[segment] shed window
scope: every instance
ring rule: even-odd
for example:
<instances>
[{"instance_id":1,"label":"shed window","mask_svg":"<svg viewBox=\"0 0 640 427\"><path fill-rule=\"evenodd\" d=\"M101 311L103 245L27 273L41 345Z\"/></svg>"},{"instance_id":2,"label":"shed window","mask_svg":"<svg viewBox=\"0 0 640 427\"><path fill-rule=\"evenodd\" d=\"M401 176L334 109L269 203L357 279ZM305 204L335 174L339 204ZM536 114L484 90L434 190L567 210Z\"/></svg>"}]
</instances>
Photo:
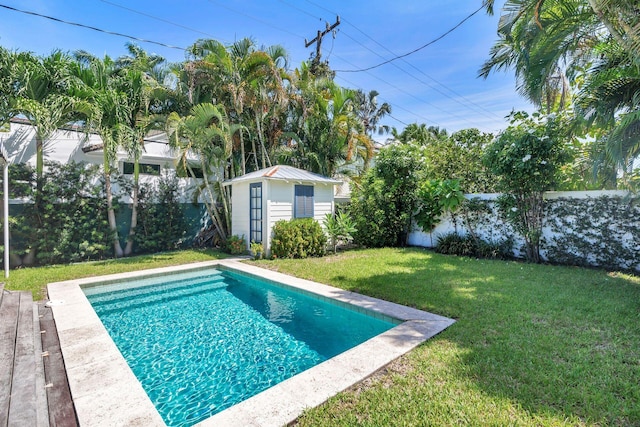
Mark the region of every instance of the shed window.
<instances>
[{"instance_id":1,"label":"shed window","mask_svg":"<svg viewBox=\"0 0 640 427\"><path fill-rule=\"evenodd\" d=\"M250 242L262 243L262 183L254 183L250 185Z\"/></svg>"},{"instance_id":2,"label":"shed window","mask_svg":"<svg viewBox=\"0 0 640 427\"><path fill-rule=\"evenodd\" d=\"M295 192L294 215L295 218L312 218L314 215L314 187L309 185L295 185Z\"/></svg>"}]
</instances>

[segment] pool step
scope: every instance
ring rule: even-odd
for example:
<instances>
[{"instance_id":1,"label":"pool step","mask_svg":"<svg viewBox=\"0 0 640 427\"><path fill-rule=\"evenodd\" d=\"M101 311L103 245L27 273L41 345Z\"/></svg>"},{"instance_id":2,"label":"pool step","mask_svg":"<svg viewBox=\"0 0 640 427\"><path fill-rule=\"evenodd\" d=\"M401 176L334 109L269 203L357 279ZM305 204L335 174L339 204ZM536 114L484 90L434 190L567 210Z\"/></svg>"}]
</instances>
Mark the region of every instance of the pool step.
<instances>
[{"instance_id":1,"label":"pool step","mask_svg":"<svg viewBox=\"0 0 640 427\"><path fill-rule=\"evenodd\" d=\"M140 307L148 306L172 300L175 300L209 292L213 290L226 288L227 284L220 280L216 281L208 280L196 285L167 288L163 287L155 291L136 295L132 298L120 298L113 300L98 302L94 302L92 298L89 298L96 312L100 315L108 314L119 311L125 308L130 309Z\"/></svg>"},{"instance_id":2,"label":"pool step","mask_svg":"<svg viewBox=\"0 0 640 427\"><path fill-rule=\"evenodd\" d=\"M161 278L153 283L141 286L129 287L123 287L131 285L124 285L112 290L110 284L104 287L110 291L101 293L95 292L91 293L87 292L87 296L93 304L112 301L127 300L131 298L166 291L180 290L205 283L219 283L226 278L218 273L216 274L201 276L187 279L175 280L168 280L165 278ZM100 287L92 288L93 291Z\"/></svg>"}]
</instances>

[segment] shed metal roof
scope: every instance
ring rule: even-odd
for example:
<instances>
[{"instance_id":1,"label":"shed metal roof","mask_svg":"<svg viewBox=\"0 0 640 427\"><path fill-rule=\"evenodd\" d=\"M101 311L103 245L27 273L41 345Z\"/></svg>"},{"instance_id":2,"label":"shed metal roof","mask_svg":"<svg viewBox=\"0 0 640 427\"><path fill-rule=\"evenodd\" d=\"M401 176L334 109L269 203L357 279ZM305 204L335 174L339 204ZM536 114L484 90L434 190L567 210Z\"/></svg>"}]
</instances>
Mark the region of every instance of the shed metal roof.
<instances>
[{"instance_id":1,"label":"shed metal roof","mask_svg":"<svg viewBox=\"0 0 640 427\"><path fill-rule=\"evenodd\" d=\"M223 184L224 186L239 182L256 182L264 180L275 180L297 182L317 183L328 184L340 184L341 181L330 178L290 166L284 165L278 165L252 172L225 182Z\"/></svg>"}]
</instances>

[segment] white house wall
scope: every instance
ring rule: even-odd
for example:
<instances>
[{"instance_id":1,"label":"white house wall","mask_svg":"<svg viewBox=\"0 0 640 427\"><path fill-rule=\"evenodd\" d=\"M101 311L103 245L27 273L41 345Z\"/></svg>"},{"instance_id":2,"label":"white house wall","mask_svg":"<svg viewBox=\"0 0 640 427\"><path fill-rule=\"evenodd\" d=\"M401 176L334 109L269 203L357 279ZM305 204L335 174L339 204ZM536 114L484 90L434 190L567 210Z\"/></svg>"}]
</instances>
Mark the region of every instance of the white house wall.
<instances>
[{"instance_id":1,"label":"white house wall","mask_svg":"<svg viewBox=\"0 0 640 427\"><path fill-rule=\"evenodd\" d=\"M45 161L52 161L64 164L72 162L103 165L103 154L102 149L86 153L82 151L82 146L101 145L103 140L97 135L93 134L87 135L83 132L61 129L54 132L52 136L45 142L43 152ZM11 122L9 132L0 132L0 136L9 158L9 162L15 164L24 163L36 167L36 136L34 127L26 124ZM169 145L160 140L151 140L145 142L144 150L140 159L141 163L160 165L161 170L175 170L175 162L176 154ZM193 191L197 185L199 180L188 178L179 178L180 202L185 203L191 202ZM157 188L158 177L151 175L140 175L140 182ZM123 173L123 162L130 161L126 151L119 150L117 154L119 172ZM123 197L122 203L131 203L130 198ZM119 191L118 185L114 183L113 192Z\"/></svg>"},{"instance_id":2,"label":"white house wall","mask_svg":"<svg viewBox=\"0 0 640 427\"><path fill-rule=\"evenodd\" d=\"M266 210L267 214L265 219L266 227L263 234L263 242L265 253L270 253L271 248L272 230L275 223L281 220L290 220L293 216L293 188L292 184L282 181L274 181L270 180L263 183L266 188L265 194L266 196Z\"/></svg>"},{"instance_id":3,"label":"white house wall","mask_svg":"<svg viewBox=\"0 0 640 427\"><path fill-rule=\"evenodd\" d=\"M316 184L314 190L314 219L323 225L326 214L334 212L334 185Z\"/></svg>"},{"instance_id":4,"label":"white house wall","mask_svg":"<svg viewBox=\"0 0 640 427\"><path fill-rule=\"evenodd\" d=\"M250 210L250 198L249 183L242 182L233 185L232 192L232 235L244 236L247 243L247 249L249 244L250 228L250 222L249 218ZM264 206L264 199L263 201L263 208Z\"/></svg>"},{"instance_id":5,"label":"white house wall","mask_svg":"<svg viewBox=\"0 0 640 427\"><path fill-rule=\"evenodd\" d=\"M58 130L44 143L44 156L45 160L56 161L62 163L68 163L72 161L98 164L102 164L102 152L99 156L84 154L80 148L82 144L87 138L85 134L80 132L63 130ZM35 167L36 161L36 143L35 130L33 126L17 123L10 123L10 132L0 132L0 137L2 140L9 157L10 163L24 163L29 164ZM98 144L102 142L97 135L89 135L87 144Z\"/></svg>"}]
</instances>

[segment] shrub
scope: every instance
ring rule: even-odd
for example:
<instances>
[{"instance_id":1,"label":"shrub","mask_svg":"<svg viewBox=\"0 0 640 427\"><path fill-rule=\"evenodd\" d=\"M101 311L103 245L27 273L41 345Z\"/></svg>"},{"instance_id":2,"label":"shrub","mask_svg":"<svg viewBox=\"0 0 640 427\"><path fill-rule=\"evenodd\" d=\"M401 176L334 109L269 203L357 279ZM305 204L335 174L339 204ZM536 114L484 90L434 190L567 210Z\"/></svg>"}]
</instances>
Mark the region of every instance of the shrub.
<instances>
[{"instance_id":1,"label":"shrub","mask_svg":"<svg viewBox=\"0 0 640 427\"><path fill-rule=\"evenodd\" d=\"M517 112L511 114L511 124L488 146L483 158L485 165L498 179L498 189L505 193L497 200L501 211L506 219L525 240L525 255L529 261L540 262L540 243L544 213L544 192L555 188L562 166L570 160L571 154L572 128L568 123L568 117L551 114L545 117L535 112L531 117L525 112Z\"/></svg>"},{"instance_id":2,"label":"shrub","mask_svg":"<svg viewBox=\"0 0 640 427\"><path fill-rule=\"evenodd\" d=\"M443 254L467 256L474 256L476 253L476 246L472 237L468 235L462 235L456 232L453 232L438 236L435 251Z\"/></svg>"},{"instance_id":3,"label":"shrub","mask_svg":"<svg viewBox=\"0 0 640 427\"><path fill-rule=\"evenodd\" d=\"M505 259L511 257L512 242L509 239L501 241L487 241L477 238L475 238L471 235L462 235L455 232L451 232L438 237L435 251L439 253L452 255L465 256L473 256L482 258Z\"/></svg>"},{"instance_id":4,"label":"shrub","mask_svg":"<svg viewBox=\"0 0 640 427\"><path fill-rule=\"evenodd\" d=\"M189 226L183 207L179 200L179 184L175 174L164 173L160 178L157 189L149 186L141 186L140 199L138 210L138 224L134 238L136 243L135 252L155 252L179 249L183 244L186 231Z\"/></svg>"},{"instance_id":5,"label":"shrub","mask_svg":"<svg viewBox=\"0 0 640 427\"><path fill-rule=\"evenodd\" d=\"M261 259L263 256L264 249L262 243L258 243L254 241L250 241L250 252L254 259Z\"/></svg>"},{"instance_id":6,"label":"shrub","mask_svg":"<svg viewBox=\"0 0 640 427\"><path fill-rule=\"evenodd\" d=\"M338 244L342 243L345 244L353 240L353 234L358 231L348 212L339 212L334 215L328 212L325 216L324 224L326 232L329 238L329 241L334 253L336 253Z\"/></svg>"},{"instance_id":7,"label":"shrub","mask_svg":"<svg viewBox=\"0 0 640 427\"><path fill-rule=\"evenodd\" d=\"M106 217L106 205L101 185L95 185L99 177L98 167L71 162L67 164L61 164L57 162L46 162L47 172L38 185L31 167L27 165L13 165L10 188L11 196L25 199L26 203L22 205L20 215L12 215L12 252L17 255L28 254L35 255L35 260L28 260L29 256L11 262L17 264L23 263L29 266L34 261L39 264L74 262L107 257L112 236ZM38 186L42 189L38 194L35 190Z\"/></svg>"},{"instance_id":8,"label":"shrub","mask_svg":"<svg viewBox=\"0 0 640 427\"><path fill-rule=\"evenodd\" d=\"M323 256L325 252L325 247L327 239L319 223L315 220L311 218L306 218L302 219L294 219L287 221L283 220L276 222L273 228L273 238L271 244L271 248L272 256L279 258L305 258L311 256Z\"/></svg>"},{"instance_id":9,"label":"shrub","mask_svg":"<svg viewBox=\"0 0 640 427\"><path fill-rule=\"evenodd\" d=\"M421 160L420 147L410 144L393 144L382 148L376 158L376 164L365 175L360 185L354 189L351 205L351 211L357 232L353 235L357 243L372 247L395 246L406 246L407 238L411 228L412 217L417 205L417 189L423 172Z\"/></svg>"},{"instance_id":10,"label":"shrub","mask_svg":"<svg viewBox=\"0 0 640 427\"><path fill-rule=\"evenodd\" d=\"M226 248L227 252L233 255L238 255L246 253L246 244L244 236L232 235L227 238L226 243Z\"/></svg>"}]
</instances>

